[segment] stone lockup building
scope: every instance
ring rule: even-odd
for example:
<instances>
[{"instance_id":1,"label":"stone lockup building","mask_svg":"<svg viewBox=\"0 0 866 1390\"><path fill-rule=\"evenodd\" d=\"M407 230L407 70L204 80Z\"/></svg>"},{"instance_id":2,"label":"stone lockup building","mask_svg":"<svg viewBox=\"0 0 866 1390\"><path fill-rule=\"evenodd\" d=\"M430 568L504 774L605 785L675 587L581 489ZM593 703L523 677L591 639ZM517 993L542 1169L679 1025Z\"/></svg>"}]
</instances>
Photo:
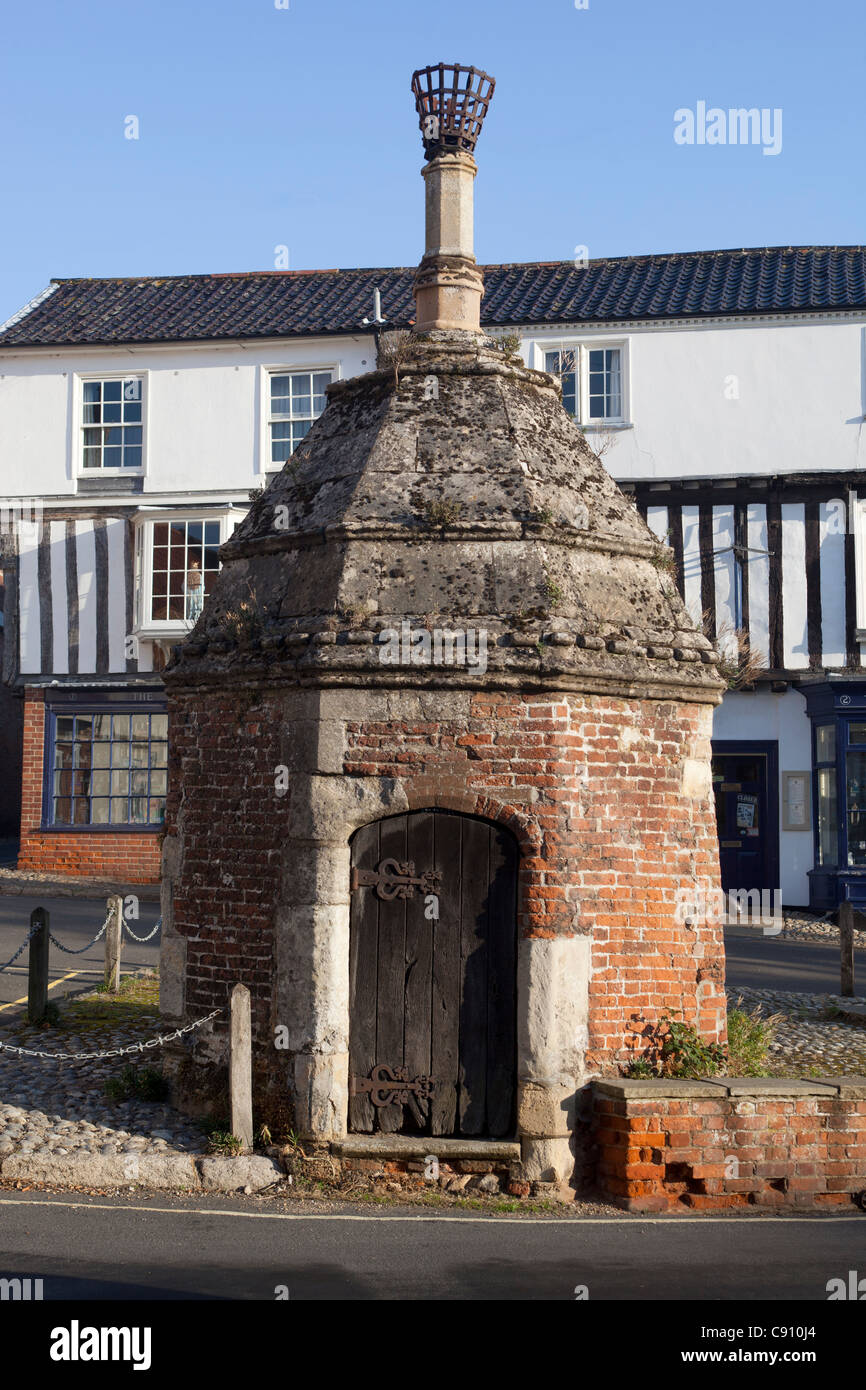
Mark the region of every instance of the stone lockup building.
<instances>
[{"instance_id":1,"label":"stone lockup building","mask_svg":"<svg viewBox=\"0 0 866 1390\"><path fill-rule=\"evenodd\" d=\"M416 74L413 83L425 149L426 249L416 279L417 320L411 335L383 337L377 371L330 385L325 412L222 550L222 572L195 628L166 673L170 715L170 789L164 848L163 1007L168 1016L191 1020L226 1002L237 980L252 990L256 1089L262 1116L275 1097L290 1105L296 1132L318 1141L387 1134L519 1143L525 1178L567 1183L581 1163L580 1097L589 1077L616 1074L647 1047L659 1015L676 1011L710 1042L725 1037L721 926L682 917L682 891L717 884L717 850L709 771L711 713L723 689L709 644L687 615L659 545L563 409L558 381L525 365L478 329L482 282L473 253L473 150L494 84L477 70L438 66ZM226 1053L225 1015L196 1037L177 1080L188 1104L202 1103Z\"/></svg>"}]
</instances>

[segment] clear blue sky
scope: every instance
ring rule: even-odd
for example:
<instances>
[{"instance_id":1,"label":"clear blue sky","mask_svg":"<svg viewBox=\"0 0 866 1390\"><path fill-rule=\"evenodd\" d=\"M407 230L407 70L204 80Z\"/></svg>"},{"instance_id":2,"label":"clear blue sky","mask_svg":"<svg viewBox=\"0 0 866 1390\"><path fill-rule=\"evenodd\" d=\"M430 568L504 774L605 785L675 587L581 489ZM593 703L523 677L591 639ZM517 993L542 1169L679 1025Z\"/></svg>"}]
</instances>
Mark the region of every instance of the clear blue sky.
<instances>
[{"instance_id":1,"label":"clear blue sky","mask_svg":"<svg viewBox=\"0 0 866 1390\"><path fill-rule=\"evenodd\" d=\"M291 0L287 11L269 0L44 0L6 5L0 61L0 117L3 129L0 320L13 313L55 276L123 276L274 269L274 246L288 245L291 269L416 264L422 249L422 151L408 85L413 68L441 60L474 63L496 76L497 89L478 149L476 251L480 262L570 259L579 244L592 256L775 244L845 244L866 241L866 181L864 177L866 4L861 0L591 0L585 11L566 0ZM752 146L679 146L673 140L675 109L709 106L783 109L783 146L775 158ZM141 121L138 141L124 139L124 119L133 114Z\"/></svg>"}]
</instances>

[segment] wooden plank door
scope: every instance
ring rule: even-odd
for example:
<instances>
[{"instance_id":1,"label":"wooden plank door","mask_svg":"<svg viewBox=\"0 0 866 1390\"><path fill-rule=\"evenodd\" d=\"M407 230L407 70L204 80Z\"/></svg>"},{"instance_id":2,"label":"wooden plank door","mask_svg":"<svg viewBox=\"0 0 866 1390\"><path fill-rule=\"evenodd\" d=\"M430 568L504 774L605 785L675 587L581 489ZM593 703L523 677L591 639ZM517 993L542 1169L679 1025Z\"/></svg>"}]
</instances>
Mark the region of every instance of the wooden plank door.
<instances>
[{"instance_id":1,"label":"wooden plank door","mask_svg":"<svg viewBox=\"0 0 866 1390\"><path fill-rule=\"evenodd\" d=\"M513 1131L516 1047L515 1018L517 845L509 831L479 818L433 810L385 819L363 828L353 837L350 952L350 1131L404 1132L446 1136L503 1137Z\"/></svg>"}]
</instances>

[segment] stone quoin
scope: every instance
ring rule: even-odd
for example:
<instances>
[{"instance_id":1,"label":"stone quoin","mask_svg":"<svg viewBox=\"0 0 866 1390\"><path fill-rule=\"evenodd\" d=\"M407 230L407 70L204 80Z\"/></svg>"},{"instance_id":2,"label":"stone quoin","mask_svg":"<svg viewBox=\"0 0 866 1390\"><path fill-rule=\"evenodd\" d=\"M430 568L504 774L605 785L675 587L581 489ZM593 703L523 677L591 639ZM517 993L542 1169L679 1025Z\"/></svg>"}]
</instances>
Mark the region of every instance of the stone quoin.
<instances>
[{"instance_id":1,"label":"stone quoin","mask_svg":"<svg viewBox=\"0 0 866 1390\"><path fill-rule=\"evenodd\" d=\"M163 858L162 1007L169 1017L191 1020L226 1004L237 980L252 991L256 1105L286 1104L296 1132L314 1141L339 1142L349 1133L519 1141L524 1178L566 1184L585 1169L586 1095L591 1077L613 1075L648 1048L659 1016L676 1012L712 1043L725 1039L724 961L720 923L679 920L683 891L719 881L710 776L710 717L724 690L710 645L688 615L655 539L563 409L558 381L525 365L478 329L482 284L472 250L473 148L494 84L477 70L440 65L416 74L413 86L425 145L426 247L416 283L418 315L411 335L382 338L378 370L329 386L327 409L221 551L222 570L194 630L166 671L171 765ZM484 633L485 661L382 661L382 635L410 630ZM227 1013L173 1059L178 1099L204 1106L227 1055Z\"/></svg>"}]
</instances>

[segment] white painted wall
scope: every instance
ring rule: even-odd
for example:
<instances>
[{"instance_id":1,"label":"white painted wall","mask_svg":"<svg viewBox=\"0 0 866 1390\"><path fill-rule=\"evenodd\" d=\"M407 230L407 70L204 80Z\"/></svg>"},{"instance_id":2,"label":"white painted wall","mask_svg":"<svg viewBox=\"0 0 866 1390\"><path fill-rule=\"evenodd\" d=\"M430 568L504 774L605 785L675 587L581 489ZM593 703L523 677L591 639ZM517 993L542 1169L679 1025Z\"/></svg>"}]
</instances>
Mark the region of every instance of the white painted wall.
<instances>
[{"instance_id":1,"label":"white painted wall","mask_svg":"<svg viewBox=\"0 0 866 1390\"><path fill-rule=\"evenodd\" d=\"M0 497L39 497L75 494L80 454L79 428L80 374L145 375L145 493L234 490L260 485L268 462L266 434L267 376L268 368L313 369L334 367L336 377L348 377L371 369L375 356L372 338L362 336L279 342L165 347L0 351Z\"/></svg>"},{"instance_id":2,"label":"white painted wall","mask_svg":"<svg viewBox=\"0 0 866 1390\"><path fill-rule=\"evenodd\" d=\"M627 413L631 428L613 431L613 443L604 457L605 465L616 479L657 479L849 469L866 467L866 327L863 315L844 318L767 320L681 326L644 326L622 330L605 329L524 331L521 348L529 365L543 369L545 352L579 343L623 343L626 351Z\"/></svg>"},{"instance_id":3,"label":"white painted wall","mask_svg":"<svg viewBox=\"0 0 866 1390\"><path fill-rule=\"evenodd\" d=\"M807 873L813 866L813 836L811 832L782 831L782 774L787 771L803 771L811 768L810 722L807 716L805 697L797 691L789 689L779 695L762 689L753 693L729 692L714 712L712 738L720 740L777 740L779 745L780 869L782 900L785 906L808 906L809 894Z\"/></svg>"},{"instance_id":4,"label":"white painted wall","mask_svg":"<svg viewBox=\"0 0 866 1390\"><path fill-rule=\"evenodd\" d=\"M543 367L544 351L579 342L617 342L625 345L628 428L616 431L604 464L621 480L866 468L866 320L850 315L847 319L767 321L580 331L526 330L521 343L528 364ZM78 452L77 373L146 374L146 492L235 489L261 483L265 446L265 369L335 367L343 378L372 369L375 353L371 336L324 339L123 348L0 350L0 496L48 496L74 493Z\"/></svg>"}]
</instances>

